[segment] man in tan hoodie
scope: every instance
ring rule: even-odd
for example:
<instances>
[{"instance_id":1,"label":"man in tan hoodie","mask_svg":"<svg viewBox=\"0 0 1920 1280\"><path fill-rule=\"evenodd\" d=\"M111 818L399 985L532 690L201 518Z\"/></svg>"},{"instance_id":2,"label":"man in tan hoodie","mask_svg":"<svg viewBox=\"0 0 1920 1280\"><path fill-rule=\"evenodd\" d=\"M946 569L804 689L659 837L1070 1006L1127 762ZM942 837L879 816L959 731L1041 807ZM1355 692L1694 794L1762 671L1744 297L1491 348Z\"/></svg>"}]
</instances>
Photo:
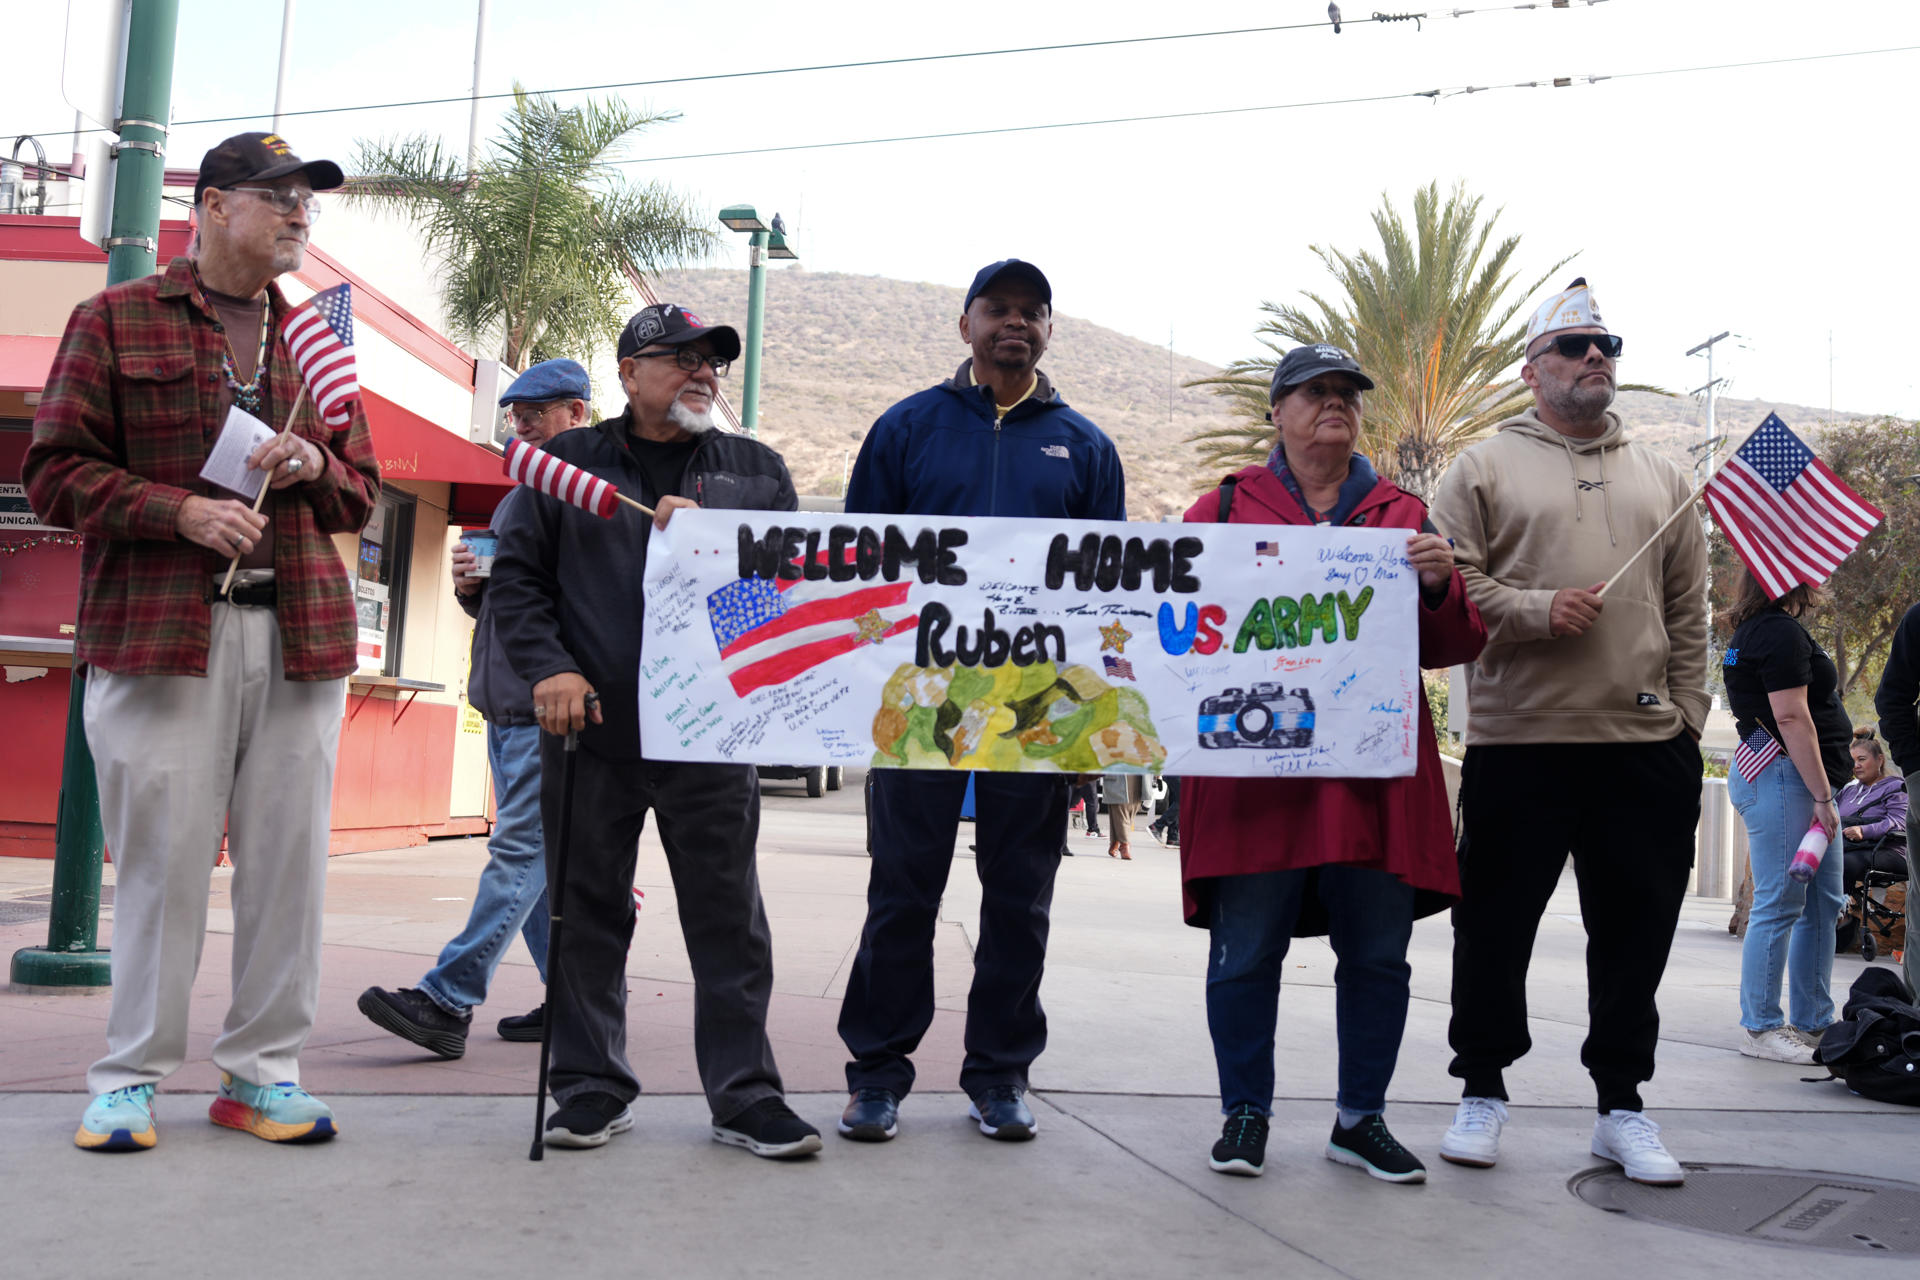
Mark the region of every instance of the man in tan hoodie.
<instances>
[{"instance_id":1,"label":"man in tan hoodie","mask_svg":"<svg viewBox=\"0 0 1920 1280\"><path fill-rule=\"evenodd\" d=\"M1638 1086L1653 1075L1659 1022L1655 999L1692 866L1703 774L1697 740L1706 715L1706 547L1699 521L1682 517L1630 566L1627 561L1689 496L1688 480L1678 467L1630 440L1612 405L1621 340L1607 330L1583 278L1542 305L1529 322L1522 378L1535 393L1535 408L1464 451L1443 478L1432 517L1455 542L1456 562L1490 632L1486 648L1469 671L1469 716L1462 786L1462 901L1455 907L1450 1072L1463 1081L1463 1100L1439 1150L1452 1163L1489 1168L1507 1115L1503 1070L1529 1051L1525 977L1539 921L1571 852L1587 931L1590 1028L1581 1056L1598 1090L1592 1154L1617 1162L1635 1182L1677 1186L1685 1176L1644 1114Z\"/></svg>"}]
</instances>

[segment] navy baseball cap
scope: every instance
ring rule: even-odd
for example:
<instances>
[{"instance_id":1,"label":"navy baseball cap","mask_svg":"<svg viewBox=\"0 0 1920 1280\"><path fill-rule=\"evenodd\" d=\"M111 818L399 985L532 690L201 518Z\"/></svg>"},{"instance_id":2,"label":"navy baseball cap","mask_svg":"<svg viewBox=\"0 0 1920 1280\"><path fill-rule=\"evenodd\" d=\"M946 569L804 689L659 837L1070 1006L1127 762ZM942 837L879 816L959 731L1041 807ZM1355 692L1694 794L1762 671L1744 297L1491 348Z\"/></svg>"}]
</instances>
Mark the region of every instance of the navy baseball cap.
<instances>
[{"instance_id":1,"label":"navy baseball cap","mask_svg":"<svg viewBox=\"0 0 1920 1280\"><path fill-rule=\"evenodd\" d=\"M992 263L980 269L967 292L963 304L963 313L970 308L972 302L996 280L1003 275L1026 282L1035 288L1050 308L1052 300L1050 283L1041 271L1030 263L1016 258L1009 258Z\"/></svg>"},{"instance_id":2,"label":"navy baseball cap","mask_svg":"<svg viewBox=\"0 0 1920 1280\"><path fill-rule=\"evenodd\" d=\"M1293 348L1277 363L1270 385L1270 404L1277 402L1286 391L1319 375L1332 372L1341 372L1352 376L1362 390L1372 390L1375 384L1362 370L1355 358L1343 349L1329 344L1308 344Z\"/></svg>"},{"instance_id":3,"label":"navy baseball cap","mask_svg":"<svg viewBox=\"0 0 1920 1280\"><path fill-rule=\"evenodd\" d=\"M742 348L741 338L732 327L724 325L708 325L696 315L675 304L659 303L645 308L631 318L620 334L617 345L617 357L624 360L646 347L655 345L678 346L710 336L714 339L715 354L730 361L739 358Z\"/></svg>"},{"instance_id":4,"label":"navy baseball cap","mask_svg":"<svg viewBox=\"0 0 1920 1280\"><path fill-rule=\"evenodd\" d=\"M498 403L503 407L516 403L535 403L577 399L591 402L591 385L585 369L572 359L554 359L535 364L519 375L500 397Z\"/></svg>"},{"instance_id":5,"label":"navy baseball cap","mask_svg":"<svg viewBox=\"0 0 1920 1280\"><path fill-rule=\"evenodd\" d=\"M217 144L203 156L195 186L194 199L197 205L207 188L223 189L246 183L267 181L303 172L315 192L337 189L344 184L344 173L336 163L326 160L304 161L292 152L284 139L275 133L249 132L232 136Z\"/></svg>"}]
</instances>

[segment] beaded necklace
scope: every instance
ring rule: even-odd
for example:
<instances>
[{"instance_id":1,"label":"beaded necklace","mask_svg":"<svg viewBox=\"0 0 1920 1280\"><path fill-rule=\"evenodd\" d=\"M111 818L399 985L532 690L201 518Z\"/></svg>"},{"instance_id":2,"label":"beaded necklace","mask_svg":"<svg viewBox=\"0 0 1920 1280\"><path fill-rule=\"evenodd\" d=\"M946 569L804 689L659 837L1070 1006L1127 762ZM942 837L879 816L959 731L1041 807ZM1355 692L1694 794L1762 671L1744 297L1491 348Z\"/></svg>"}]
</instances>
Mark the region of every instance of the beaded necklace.
<instances>
[{"instance_id":1,"label":"beaded necklace","mask_svg":"<svg viewBox=\"0 0 1920 1280\"><path fill-rule=\"evenodd\" d=\"M239 380L232 345L222 325L222 369L226 385L230 390L235 405L256 417L263 417L265 408L262 390L267 371L267 355L270 335L271 305L263 299L261 315L261 324L253 378L244 384ZM207 290L195 266L194 273L196 283L204 296Z\"/></svg>"}]
</instances>

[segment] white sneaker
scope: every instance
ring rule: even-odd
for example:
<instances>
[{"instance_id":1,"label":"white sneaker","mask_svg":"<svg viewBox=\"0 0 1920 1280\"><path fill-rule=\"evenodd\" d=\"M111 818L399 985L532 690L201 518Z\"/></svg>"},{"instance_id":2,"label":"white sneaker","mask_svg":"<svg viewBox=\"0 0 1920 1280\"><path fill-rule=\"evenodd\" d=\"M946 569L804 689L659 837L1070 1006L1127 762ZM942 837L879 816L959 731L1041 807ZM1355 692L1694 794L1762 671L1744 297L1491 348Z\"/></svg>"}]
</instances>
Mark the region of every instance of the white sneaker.
<instances>
[{"instance_id":1,"label":"white sneaker","mask_svg":"<svg viewBox=\"0 0 1920 1280\"><path fill-rule=\"evenodd\" d=\"M1684 1182L1685 1174L1682 1165L1670 1155L1658 1138L1659 1126L1642 1112L1614 1110L1596 1118L1591 1148L1592 1154L1620 1165L1627 1178L1638 1183L1659 1186L1678 1186Z\"/></svg>"},{"instance_id":2,"label":"white sneaker","mask_svg":"<svg viewBox=\"0 0 1920 1280\"><path fill-rule=\"evenodd\" d=\"M1814 1061L1813 1051L1802 1039L1784 1025L1759 1032L1744 1031L1740 1051L1743 1055L1758 1059L1800 1065L1812 1065Z\"/></svg>"},{"instance_id":3,"label":"white sneaker","mask_svg":"<svg viewBox=\"0 0 1920 1280\"><path fill-rule=\"evenodd\" d=\"M1493 1167L1497 1160L1500 1133L1509 1116L1504 1102L1495 1098L1465 1096L1459 1104L1453 1121L1440 1143L1439 1152L1442 1158L1454 1164L1479 1168Z\"/></svg>"}]
</instances>

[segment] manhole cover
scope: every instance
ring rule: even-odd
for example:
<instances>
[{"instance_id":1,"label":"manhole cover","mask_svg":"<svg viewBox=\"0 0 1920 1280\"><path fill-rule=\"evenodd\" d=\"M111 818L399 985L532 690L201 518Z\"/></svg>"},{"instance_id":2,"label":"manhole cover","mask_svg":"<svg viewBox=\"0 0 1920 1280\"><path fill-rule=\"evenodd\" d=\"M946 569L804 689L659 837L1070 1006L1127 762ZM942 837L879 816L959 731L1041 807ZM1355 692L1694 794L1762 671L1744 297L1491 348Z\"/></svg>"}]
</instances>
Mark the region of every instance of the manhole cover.
<instances>
[{"instance_id":1,"label":"manhole cover","mask_svg":"<svg viewBox=\"0 0 1920 1280\"><path fill-rule=\"evenodd\" d=\"M1881 1256L1920 1255L1920 1185L1848 1174L1750 1166L1689 1164L1686 1184L1679 1188L1649 1187L1627 1181L1617 1168L1588 1169L1569 1180L1569 1189L1587 1203L1640 1220L1694 1231L1822 1251Z\"/></svg>"}]
</instances>

